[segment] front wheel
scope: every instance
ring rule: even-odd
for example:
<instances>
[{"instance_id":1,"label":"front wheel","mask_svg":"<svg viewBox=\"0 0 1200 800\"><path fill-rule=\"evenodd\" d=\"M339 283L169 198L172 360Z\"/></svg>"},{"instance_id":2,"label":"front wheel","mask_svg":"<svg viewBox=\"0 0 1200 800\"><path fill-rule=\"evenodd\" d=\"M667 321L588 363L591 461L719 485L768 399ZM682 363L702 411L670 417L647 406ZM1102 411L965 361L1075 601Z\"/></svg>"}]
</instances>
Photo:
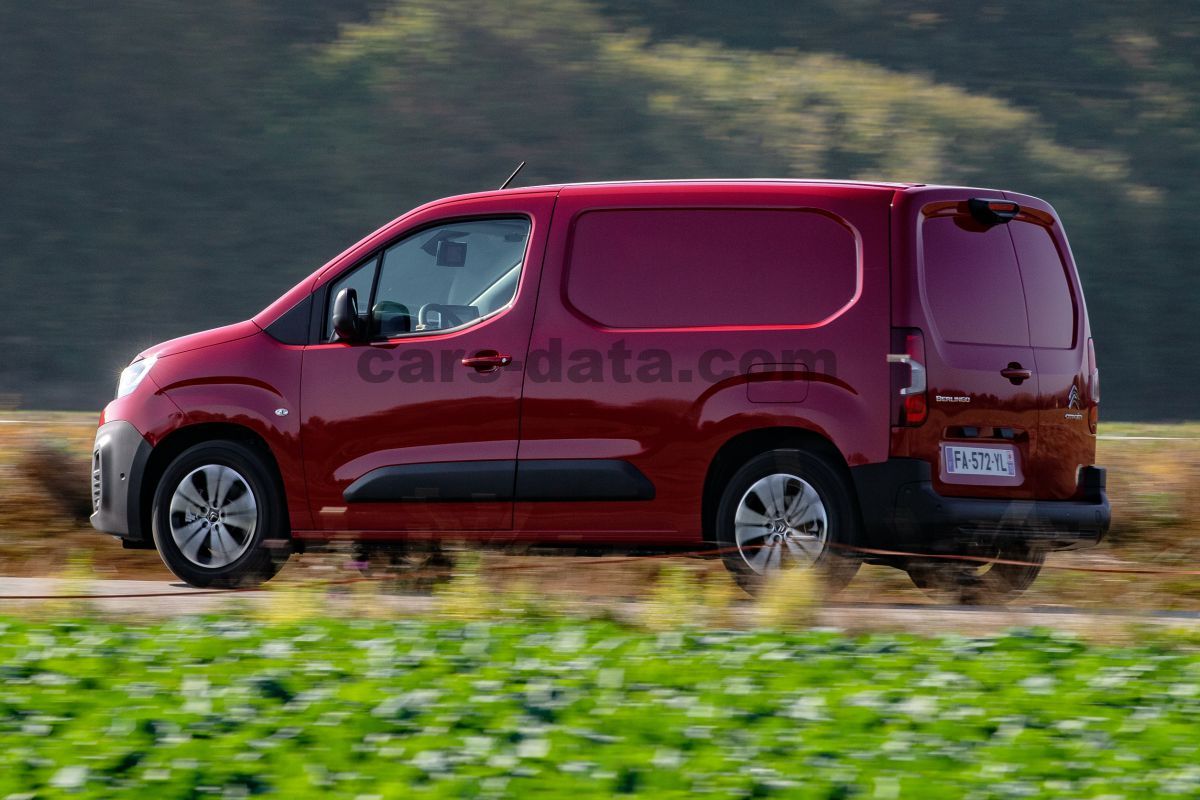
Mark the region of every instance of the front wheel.
<instances>
[{"instance_id":1,"label":"front wheel","mask_svg":"<svg viewBox=\"0 0 1200 800\"><path fill-rule=\"evenodd\" d=\"M156 491L152 511L153 538L164 563L178 578L195 587L239 588L258 585L274 576L286 561L287 551L267 547L264 543L286 540L285 510L281 491L263 457L254 449L237 441L216 441L195 445L178 456L165 470Z\"/></svg>"},{"instance_id":2,"label":"front wheel","mask_svg":"<svg viewBox=\"0 0 1200 800\"><path fill-rule=\"evenodd\" d=\"M760 592L771 574L782 569L801 568L815 569L822 577L828 590L835 592L845 587L857 572L860 560L838 550L838 544L853 541L856 519L851 497L839 472L822 459L803 450L773 450L751 459L732 476L725 488L717 511L716 530L726 566L740 586L753 594Z\"/></svg>"}]
</instances>

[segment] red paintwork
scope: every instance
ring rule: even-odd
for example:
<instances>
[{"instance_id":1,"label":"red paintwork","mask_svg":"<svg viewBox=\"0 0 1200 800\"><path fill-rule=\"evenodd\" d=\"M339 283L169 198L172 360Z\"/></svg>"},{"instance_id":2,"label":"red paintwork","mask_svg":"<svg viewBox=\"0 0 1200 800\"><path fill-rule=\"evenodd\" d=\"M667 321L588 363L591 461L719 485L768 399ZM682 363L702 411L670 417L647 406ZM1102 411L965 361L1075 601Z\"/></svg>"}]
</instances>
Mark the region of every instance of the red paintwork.
<instances>
[{"instance_id":1,"label":"red paintwork","mask_svg":"<svg viewBox=\"0 0 1200 800\"><path fill-rule=\"evenodd\" d=\"M523 361L533 317L541 260L549 228L556 192L507 193L460 200L414 212L403 219L402 231L448 217L522 213L532 220L526 263L512 309L457 333L405 337L385 343L355 346L342 343L320 344L306 348L301 403L309 494L316 527L323 530L510 530L512 523L512 502L461 502L390 504L345 504L341 494L356 478L380 466L440 461L513 459L517 456L522 372L510 367L482 377L460 363L461 358L491 349ZM364 353L377 352L379 369L388 368L385 360L409 349L462 350L462 354L450 360L451 381L407 383L395 378L376 383L364 381L357 370ZM356 264L374 247L349 254L346 265ZM333 268L317 279L318 286L338 275ZM379 243L396 238L391 231Z\"/></svg>"},{"instance_id":2,"label":"red paintwork","mask_svg":"<svg viewBox=\"0 0 1200 800\"><path fill-rule=\"evenodd\" d=\"M959 188L923 187L897 192L892 222L894 250L892 318L897 326L917 327L924 331L929 390L929 416L922 427L894 429L892 439L892 455L927 459L936 465L942 441L987 442L955 436L952 427L1013 428L1026 480L1019 487L943 483L934 469L934 488L941 494L962 496L1067 499L1077 494L1077 467L1094 464L1095 436L1088 430L1086 403L1081 410L1081 420L1066 420L1064 414L1072 382L1086 377L1086 343L1091 334L1075 267L1060 224L1048 203L1025 195ZM1060 350L1024 346L951 344L938 336L922 290L919 217L931 204L962 201L976 196L1001 197L1015 201L1024 208L1045 212L1054 220L1050 230L1071 274L1071 290L1076 306L1076 332L1073 348ZM1013 361L1035 371L1034 378L1017 387L999 373ZM970 396L970 404L935 402L936 395Z\"/></svg>"},{"instance_id":3,"label":"red paintwork","mask_svg":"<svg viewBox=\"0 0 1200 800\"><path fill-rule=\"evenodd\" d=\"M252 321L243 321L224 326L187 335L158 344L148 348L140 353L138 357L158 356L163 357L188 352L226 343L258 334L262 329Z\"/></svg>"},{"instance_id":4,"label":"red paintwork","mask_svg":"<svg viewBox=\"0 0 1200 800\"><path fill-rule=\"evenodd\" d=\"M937 341L918 289L916 217L929 202L1001 193L916 185L783 181L684 181L535 187L450 198L417 208L370 235L309 276L250 321L178 339L145 351L159 357L148 378L132 394L108 405L103 419L127 419L155 445L176 429L209 421L242 425L263 437L280 465L294 535L300 538L440 536L667 545L698 542L704 476L718 449L736 435L762 427L790 427L814 432L830 440L850 466L884 461L890 456L917 456L933 460L949 425L1011 426L1022 431L1016 442L1028 478L1021 487L936 485L948 495L1066 497L1075 491L1074 467L1093 462L1095 440L1084 422L1065 423L1061 414L1073 381L1086 370L1087 318L1070 261L1080 329L1073 350L1003 353ZM725 327L614 329L595 324L566 303L563 285L573 220L592 209L637 208L806 208L819 210L853 232L859 252L858 285L851 302L820 324ZM526 214L533 226L517 299L511 309L467 330L370 345L283 345L262 331L297 302L384 245L427 223L465 215ZM347 508L340 495L349 483L378 465L514 458L626 458L656 485L656 499L638 502L365 504ZM529 380L523 366L530 351L549 348L556 338L566 353L579 347L605 351L620 340L634 353L656 347L670 352L675 369L694 366L705 349L834 351L837 376L806 381L804 390L749 389L747 376L735 374L719 382L540 382ZM448 383L366 382L359 377L359 360L367 350L388 353L422 344L473 353L493 349L519 361L484 381L465 379L466 367ZM890 429L891 389L886 356L892 325L923 329L930 377L929 419L920 428ZM997 372L1013 359L1038 371L1019 391ZM696 281L729 283L719 259L696 264ZM970 393L970 407L934 403L937 391ZM649 272L630 292L666 292ZM1010 193L1002 196L1052 214L1042 201ZM1051 226L1058 247L1071 258L1060 225Z\"/></svg>"},{"instance_id":5,"label":"red paintwork","mask_svg":"<svg viewBox=\"0 0 1200 800\"><path fill-rule=\"evenodd\" d=\"M530 349L549 349L551 338L561 339L564 352L588 347L605 352L619 340L636 353L659 347L670 352L676 368L694 368L702 352L717 347L739 354L758 347L775 353L785 349L834 350L839 384L813 381L804 404L751 403L745 375L717 383L582 383L560 382L526 383L522 414L521 457L539 457L561 439L579 440L572 457L623 457L643 471L657 486L657 498L651 502L517 503L515 525L529 537L558 537L560 533L617 541L695 542L700 536L700 498L707 469L719 447L738 434L754 428L782 426L809 429L831 438L850 465L887 459L889 374L885 360L889 339L887 217L892 189L859 186L768 184L729 186L700 184L567 187L560 195L542 277L543 288ZM842 219L861 239L861 288L854 303L825 326L676 329L602 329L562 302L562 273L572 219L590 210L608 207L818 207ZM696 265L696 282L728 281L719 259ZM649 273L638 292L664 292ZM872 353L870 358L854 357L857 352Z\"/></svg>"}]
</instances>

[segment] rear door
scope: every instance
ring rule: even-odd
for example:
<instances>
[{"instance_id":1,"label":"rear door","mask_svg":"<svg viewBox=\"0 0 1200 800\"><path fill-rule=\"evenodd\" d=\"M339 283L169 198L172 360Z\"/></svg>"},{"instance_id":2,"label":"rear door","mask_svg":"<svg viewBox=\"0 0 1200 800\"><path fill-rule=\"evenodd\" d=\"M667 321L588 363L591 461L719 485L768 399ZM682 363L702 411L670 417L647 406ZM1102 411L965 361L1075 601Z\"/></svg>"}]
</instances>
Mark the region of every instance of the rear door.
<instances>
[{"instance_id":1,"label":"rear door","mask_svg":"<svg viewBox=\"0 0 1200 800\"><path fill-rule=\"evenodd\" d=\"M894 428L892 455L921 458L931 463L935 488L945 495L1023 497L1035 496L1027 473L1037 447L1039 385L1020 270L1007 225L982 223L971 212L965 190L920 190L901 199L899 246L909 254L895 271L893 318L900 347L908 331L920 331L913 356L925 366L927 413L918 426Z\"/></svg>"},{"instance_id":2,"label":"rear door","mask_svg":"<svg viewBox=\"0 0 1200 800\"><path fill-rule=\"evenodd\" d=\"M1095 439L1088 422L1087 351L1086 315L1070 251L1060 223L1049 206L1033 197L1005 194L1020 206L1022 212L1007 226L1019 263L1029 316L1029 330L1039 381L1038 454L1029 471L1037 496L1050 499L1069 499L1077 490L1077 468L1094 462Z\"/></svg>"}]
</instances>

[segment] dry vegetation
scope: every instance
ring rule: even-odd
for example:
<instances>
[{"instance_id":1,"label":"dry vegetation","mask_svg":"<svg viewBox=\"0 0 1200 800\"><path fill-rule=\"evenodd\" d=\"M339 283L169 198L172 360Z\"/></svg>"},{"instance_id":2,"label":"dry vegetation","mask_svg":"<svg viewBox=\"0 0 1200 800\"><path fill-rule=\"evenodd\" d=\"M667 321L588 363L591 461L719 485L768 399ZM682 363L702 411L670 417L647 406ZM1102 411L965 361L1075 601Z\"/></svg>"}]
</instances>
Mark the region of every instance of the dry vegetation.
<instances>
[{"instance_id":1,"label":"dry vegetation","mask_svg":"<svg viewBox=\"0 0 1200 800\"><path fill-rule=\"evenodd\" d=\"M1200 609L1200 575L1177 574L1200 567L1200 424L1156 425L1108 424L1102 435L1145 438L1101 439L1099 461L1110 468L1110 493L1114 508L1114 529L1106 542L1092 550L1056 554L1026 598L1030 603L1112 608ZM7 412L0 426L0 575L59 575L82 556L101 577L164 579L169 576L154 552L123 550L117 541L94 532L87 523L88 455L94 433L95 415ZM594 598L643 597L670 606L671 599L646 594L664 568L669 573L659 585L683 585L678 594L719 594L727 582L720 564L676 559L616 560L610 564L554 558L513 557L490 553L483 556L483 572L491 587L539 597L552 595L582 603ZM903 573L885 567L864 567L841 600L926 602ZM295 558L281 578L339 577L353 560L349 551ZM1164 570L1162 575L1080 572L1065 567ZM412 582L398 581L397 588L411 588ZM684 613L670 607L667 614Z\"/></svg>"}]
</instances>

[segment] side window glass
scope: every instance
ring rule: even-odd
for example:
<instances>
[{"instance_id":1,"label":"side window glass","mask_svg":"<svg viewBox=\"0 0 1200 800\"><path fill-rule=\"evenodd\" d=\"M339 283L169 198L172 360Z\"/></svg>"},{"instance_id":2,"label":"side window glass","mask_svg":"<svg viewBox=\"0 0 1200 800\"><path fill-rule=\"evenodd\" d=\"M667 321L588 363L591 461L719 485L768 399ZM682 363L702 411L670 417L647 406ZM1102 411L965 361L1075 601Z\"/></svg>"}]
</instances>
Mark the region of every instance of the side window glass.
<instances>
[{"instance_id":1,"label":"side window glass","mask_svg":"<svg viewBox=\"0 0 1200 800\"><path fill-rule=\"evenodd\" d=\"M333 340L332 317L334 299L342 289L351 288L356 291L359 313L366 320L368 306L370 301L378 257L376 256L352 269L334 282L329 292L322 337L322 341L328 342Z\"/></svg>"},{"instance_id":2,"label":"side window glass","mask_svg":"<svg viewBox=\"0 0 1200 800\"><path fill-rule=\"evenodd\" d=\"M921 238L923 250L922 267L926 292L937 327L946 341L969 344L1029 346L1029 329L1024 293L1012 242L1006 225L980 226L966 216L926 218L922 224Z\"/></svg>"},{"instance_id":3,"label":"side window glass","mask_svg":"<svg viewBox=\"0 0 1200 800\"><path fill-rule=\"evenodd\" d=\"M1009 224L1023 280L1028 309L1031 341L1034 347L1053 348L1069 348L1073 347L1076 325L1076 310L1066 266L1048 229L1035 223L1017 221Z\"/></svg>"},{"instance_id":4,"label":"side window glass","mask_svg":"<svg viewBox=\"0 0 1200 800\"><path fill-rule=\"evenodd\" d=\"M525 218L464 221L442 225L424 230L393 245L383 253L380 275L372 306L373 334L384 337L459 328L473 324L503 310L515 297L531 224Z\"/></svg>"}]
</instances>

